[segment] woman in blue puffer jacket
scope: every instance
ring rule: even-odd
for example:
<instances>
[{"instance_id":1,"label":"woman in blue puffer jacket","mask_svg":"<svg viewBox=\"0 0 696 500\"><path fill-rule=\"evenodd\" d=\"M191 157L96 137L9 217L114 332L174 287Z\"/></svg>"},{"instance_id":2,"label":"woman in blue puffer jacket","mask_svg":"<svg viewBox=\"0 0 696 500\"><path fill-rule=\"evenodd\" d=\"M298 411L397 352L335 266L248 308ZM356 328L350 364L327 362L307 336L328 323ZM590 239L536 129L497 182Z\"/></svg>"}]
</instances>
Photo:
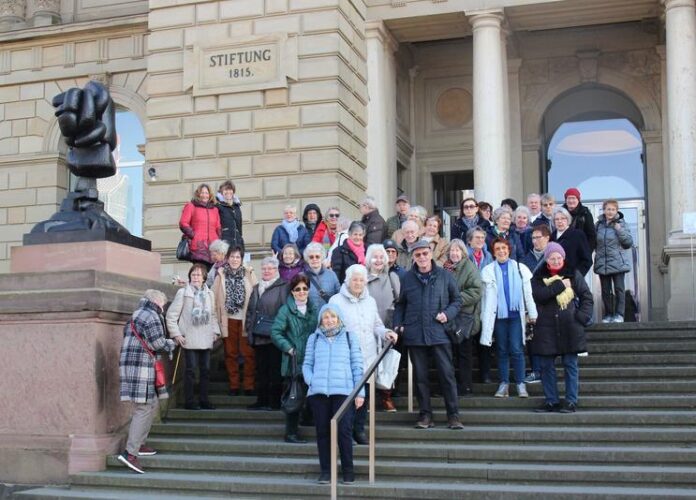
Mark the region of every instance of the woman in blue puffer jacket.
<instances>
[{"instance_id":1,"label":"woman in blue puffer jacket","mask_svg":"<svg viewBox=\"0 0 696 500\"><path fill-rule=\"evenodd\" d=\"M359 339L353 337L345 328L340 310L335 304L326 304L320 309L318 329L308 338L302 370L305 381L308 386L308 401L311 407L315 421L320 467L319 484L327 484L330 480L330 420L363 376L362 356ZM352 484L355 480L353 463L352 442L353 419L354 413L352 407L338 423L338 442L341 459L344 484ZM364 402L364 388L355 399L355 407L359 408Z\"/></svg>"}]
</instances>

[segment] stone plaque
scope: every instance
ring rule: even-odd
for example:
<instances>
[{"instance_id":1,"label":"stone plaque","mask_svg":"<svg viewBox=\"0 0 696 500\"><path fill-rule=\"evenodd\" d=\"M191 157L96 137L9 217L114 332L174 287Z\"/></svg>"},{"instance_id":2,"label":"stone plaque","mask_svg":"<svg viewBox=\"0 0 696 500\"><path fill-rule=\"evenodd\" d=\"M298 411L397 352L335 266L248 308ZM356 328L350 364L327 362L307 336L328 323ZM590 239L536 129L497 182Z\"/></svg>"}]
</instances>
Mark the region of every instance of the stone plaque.
<instances>
[{"instance_id":1,"label":"stone plaque","mask_svg":"<svg viewBox=\"0 0 696 500\"><path fill-rule=\"evenodd\" d=\"M288 78L297 79L297 51L296 38L288 39L287 34L272 34L268 35L239 38L230 38L209 43L201 41L193 46L192 59L185 66L185 88L193 87L193 96L211 95L286 87Z\"/></svg>"},{"instance_id":2,"label":"stone plaque","mask_svg":"<svg viewBox=\"0 0 696 500\"><path fill-rule=\"evenodd\" d=\"M466 89L456 87L445 90L438 98L436 104L436 116L439 122L446 127L451 128L456 128L461 127L471 121L473 115L472 96Z\"/></svg>"}]
</instances>

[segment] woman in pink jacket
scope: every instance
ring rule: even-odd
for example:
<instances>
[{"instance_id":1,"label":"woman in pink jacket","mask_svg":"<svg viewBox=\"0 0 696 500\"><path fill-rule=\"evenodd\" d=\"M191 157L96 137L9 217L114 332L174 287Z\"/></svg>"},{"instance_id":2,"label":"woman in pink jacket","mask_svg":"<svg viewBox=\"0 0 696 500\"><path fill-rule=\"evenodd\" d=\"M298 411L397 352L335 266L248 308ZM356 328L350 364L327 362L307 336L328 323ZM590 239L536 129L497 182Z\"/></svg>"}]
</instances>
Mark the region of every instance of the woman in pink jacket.
<instances>
[{"instance_id":1,"label":"woman in pink jacket","mask_svg":"<svg viewBox=\"0 0 696 500\"><path fill-rule=\"evenodd\" d=\"M204 264L209 269L212 263L212 259L209 250L210 244L221 236L221 225L219 213L215 206L215 199L211 195L211 188L206 184L200 184L195 192L193 199L184 206L179 224L180 229L190 241L191 262Z\"/></svg>"}]
</instances>

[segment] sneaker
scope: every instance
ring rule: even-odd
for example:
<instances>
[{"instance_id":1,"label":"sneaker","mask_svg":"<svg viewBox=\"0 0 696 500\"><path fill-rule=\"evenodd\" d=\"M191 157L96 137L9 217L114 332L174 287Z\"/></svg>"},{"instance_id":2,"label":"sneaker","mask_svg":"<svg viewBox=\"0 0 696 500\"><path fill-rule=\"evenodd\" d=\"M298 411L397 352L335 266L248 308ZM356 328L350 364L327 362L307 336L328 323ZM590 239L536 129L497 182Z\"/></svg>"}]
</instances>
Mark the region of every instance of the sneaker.
<instances>
[{"instance_id":1,"label":"sneaker","mask_svg":"<svg viewBox=\"0 0 696 500\"><path fill-rule=\"evenodd\" d=\"M453 415L448 418L448 428L454 430L459 430L464 429L464 425L461 423L458 415Z\"/></svg>"},{"instance_id":2,"label":"sneaker","mask_svg":"<svg viewBox=\"0 0 696 500\"><path fill-rule=\"evenodd\" d=\"M354 472L350 471L351 472L345 472L343 473L343 477L342 484L346 485L350 485L355 483L355 476Z\"/></svg>"},{"instance_id":3,"label":"sneaker","mask_svg":"<svg viewBox=\"0 0 696 500\"><path fill-rule=\"evenodd\" d=\"M434 427L434 424L431 415L427 414L423 414L420 418L415 425L415 428L420 429L426 429Z\"/></svg>"},{"instance_id":4,"label":"sneaker","mask_svg":"<svg viewBox=\"0 0 696 500\"><path fill-rule=\"evenodd\" d=\"M128 467L135 472L140 474L144 474L145 472L139 462L138 458L136 456L129 454L126 450L122 454L117 457L118 461L119 461Z\"/></svg>"},{"instance_id":5,"label":"sneaker","mask_svg":"<svg viewBox=\"0 0 696 500\"><path fill-rule=\"evenodd\" d=\"M328 484L332 481L331 480L330 472L321 472L317 481L318 484Z\"/></svg>"},{"instance_id":6,"label":"sneaker","mask_svg":"<svg viewBox=\"0 0 696 500\"><path fill-rule=\"evenodd\" d=\"M494 397L499 398L507 398L509 395L509 387L508 383L502 382L501 382L495 394L494 393Z\"/></svg>"},{"instance_id":7,"label":"sneaker","mask_svg":"<svg viewBox=\"0 0 696 500\"><path fill-rule=\"evenodd\" d=\"M540 374L539 374L535 372L530 372L530 374L525 377L524 382L525 384L529 384L540 383L541 379Z\"/></svg>"},{"instance_id":8,"label":"sneaker","mask_svg":"<svg viewBox=\"0 0 696 500\"><path fill-rule=\"evenodd\" d=\"M138 456L153 456L157 454L156 450L150 447L144 445L139 448Z\"/></svg>"},{"instance_id":9,"label":"sneaker","mask_svg":"<svg viewBox=\"0 0 696 500\"><path fill-rule=\"evenodd\" d=\"M529 395L526 389L526 385L523 383L519 384L517 384L517 388L518 396L521 398L527 398L530 396Z\"/></svg>"},{"instance_id":10,"label":"sneaker","mask_svg":"<svg viewBox=\"0 0 696 500\"><path fill-rule=\"evenodd\" d=\"M389 397L385 397L382 401L383 408L385 412L396 412L397 410L391 397L390 395Z\"/></svg>"},{"instance_id":11,"label":"sneaker","mask_svg":"<svg viewBox=\"0 0 696 500\"><path fill-rule=\"evenodd\" d=\"M216 408L212 403L205 401L207 402L201 402L200 405L200 409L205 410L215 410Z\"/></svg>"},{"instance_id":12,"label":"sneaker","mask_svg":"<svg viewBox=\"0 0 696 500\"><path fill-rule=\"evenodd\" d=\"M619 315L615 315L612 322L615 323L623 323L624 321L624 320L623 316Z\"/></svg>"},{"instance_id":13,"label":"sneaker","mask_svg":"<svg viewBox=\"0 0 696 500\"><path fill-rule=\"evenodd\" d=\"M571 402L564 402L559 411L564 414L575 413L576 411L576 404Z\"/></svg>"},{"instance_id":14,"label":"sneaker","mask_svg":"<svg viewBox=\"0 0 696 500\"><path fill-rule=\"evenodd\" d=\"M616 318L612 315L607 315L602 319L602 323L610 323L614 322L614 318Z\"/></svg>"},{"instance_id":15,"label":"sneaker","mask_svg":"<svg viewBox=\"0 0 696 500\"><path fill-rule=\"evenodd\" d=\"M535 408L534 411L536 413L545 413L558 412L560 408L560 403L551 403L545 402L544 404L539 407Z\"/></svg>"}]
</instances>

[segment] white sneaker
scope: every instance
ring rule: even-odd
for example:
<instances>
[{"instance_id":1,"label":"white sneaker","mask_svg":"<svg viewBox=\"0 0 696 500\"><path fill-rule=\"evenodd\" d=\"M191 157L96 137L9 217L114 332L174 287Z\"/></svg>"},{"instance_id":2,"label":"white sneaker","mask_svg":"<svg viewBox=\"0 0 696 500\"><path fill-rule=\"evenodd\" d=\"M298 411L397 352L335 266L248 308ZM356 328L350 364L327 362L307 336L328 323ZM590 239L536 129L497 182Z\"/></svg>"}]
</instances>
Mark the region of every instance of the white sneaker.
<instances>
[{"instance_id":1,"label":"white sneaker","mask_svg":"<svg viewBox=\"0 0 696 500\"><path fill-rule=\"evenodd\" d=\"M494 397L499 398L507 398L509 394L508 384L504 382L501 382L495 394L494 393Z\"/></svg>"},{"instance_id":2,"label":"white sneaker","mask_svg":"<svg viewBox=\"0 0 696 500\"><path fill-rule=\"evenodd\" d=\"M619 315L615 315L613 318L613 322L616 323L623 323L624 321L624 320L623 316Z\"/></svg>"},{"instance_id":3,"label":"white sneaker","mask_svg":"<svg viewBox=\"0 0 696 500\"><path fill-rule=\"evenodd\" d=\"M610 315L606 315L602 320L602 323L610 323L614 322L614 316Z\"/></svg>"},{"instance_id":4,"label":"white sneaker","mask_svg":"<svg viewBox=\"0 0 696 500\"><path fill-rule=\"evenodd\" d=\"M523 383L521 383L517 385L518 396L521 398L527 398L530 396L529 395L526 389L526 385Z\"/></svg>"}]
</instances>

